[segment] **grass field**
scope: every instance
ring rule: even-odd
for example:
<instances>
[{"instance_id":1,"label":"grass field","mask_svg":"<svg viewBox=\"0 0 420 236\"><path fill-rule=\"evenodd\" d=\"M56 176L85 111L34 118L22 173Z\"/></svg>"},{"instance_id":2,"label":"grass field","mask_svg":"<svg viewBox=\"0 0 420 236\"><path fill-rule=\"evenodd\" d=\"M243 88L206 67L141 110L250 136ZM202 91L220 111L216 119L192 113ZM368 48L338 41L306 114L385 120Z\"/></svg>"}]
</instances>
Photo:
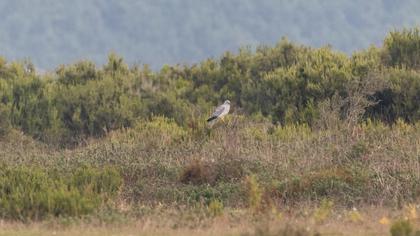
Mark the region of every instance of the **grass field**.
<instances>
[{"instance_id":1,"label":"grass field","mask_svg":"<svg viewBox=\"0 0 420 236\"><path fill-rule=\"evenodd\" d=\"M304 125L275 126L265 122L248 121L244 117L233 115L228 119L211 130L203 128L193 130L179 127L173 121L163 118L157 118L149 122L140 122L133 128L112 132L102 139L92 139L74 149L61 149L38 142L16 131L12 131L0 141L0 154L2 169L0 181L0 211L4 220L0 225L0 235L221 235L389 235L391 228L398 228L392 235L419 235L420 223L419 211L420 181L420 125L398 122L394 125L366 122L356 125L330 122L329 128L314 129ZM411 230L411 234L404 234L406 230Z\"/></svg>"}]
</instances>

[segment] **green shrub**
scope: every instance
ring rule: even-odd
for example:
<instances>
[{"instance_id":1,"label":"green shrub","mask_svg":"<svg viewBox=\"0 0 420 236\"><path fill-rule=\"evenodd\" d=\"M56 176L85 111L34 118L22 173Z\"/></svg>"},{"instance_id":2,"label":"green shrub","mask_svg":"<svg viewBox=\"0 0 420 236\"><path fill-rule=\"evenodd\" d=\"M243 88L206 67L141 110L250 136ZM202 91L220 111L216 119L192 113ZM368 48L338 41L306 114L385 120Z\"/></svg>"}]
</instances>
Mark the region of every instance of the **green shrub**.
<instances>
[{"instance_id":1,"label":"green shrub","mask_svg":"<svg viewBox=\"0 0 420 236\"><path fill-rule=\"evenodd\" d=\"M334 205L334 202L330 200L324 199L323 199L320 204L318 208L314 211L313 216L315 222L320 223L324 222L332 213Z\"/></svg>"},{"instance_id":2,"label":"green shrub","mask_svg":"<svg viewBox=\"0 0 420 236\"><path fill-rule=\"evenodd\" d=\"M248 206L249 206L251 210L256 211L254 212L261 210L262 204L263 190L257 181L256 177L255 175L251 175L246 178L246 191L248 199Z\"/></svg>"},{"instance_id":3,"label":"green shrub","mask_svg":"<svg viewBox=\"0 0 420 236\"><path fill-rule=\"evenodd\" d=\"M214 200L211 200L208 206L208 210L210 215L214 217L217 216L219 216L223 214L223 203L220 201L216 199L212 199Z\"/></svg>"},{"instance_id":4,"label":"green shrub","mask_svg":"<svg viewBox=\"0 0 420 236\"><path fill-rule=\"evenodd\" d=\"M100 73L98 72L94 63L87 61L83 61L73 64L75 65L66 66L62 65L56 70L56 74L59 75L57 79L59 83L65 85L69 85L86 84L88 81L101 79Z\"/></svg>"},{"instance_id":5,"label":"green shrub","mask_svg":"<svg viewBox=\"0 0 420 236\"><path fill-rule=\"evenodd\" d=\"M139 133L144 140L143 141L150 147L163 147L168 146L172 144L177 144L184 140L188 139L188 132L183 128L177 124L174 120L159 116L161 117L153 117L150 121L142 120L136 123L135 128L134 126L135 131Z\"/></svg>"},{"instance_id":6,"label":"green shrub","mask_svg":"<svg viewBox=\"0 0 420 236\"><path fill-rule=\"evenodd\" d=\"M387 85L385 88L377 90L372 97L378 103L367 109L366 116L371 117L369 118L385 121L389 123L393 123L400 118L405 121L413 123L420 119L420 106L417 101L420 90L420 72L403 69L391 68L384 71L383 76L384 81Z\"/></svg>"},{"instance_id":7,"label":"green shrub","mask_svg":"<svg viewBox=\"0 0 420 236\"><path fill-rule=\"evenodd\" d=\"M17 167L2 165L0 168L0 213L1 217L6 219L27 220L41 220L48 216L79 216L91 213L100 207L106 196L111 196L115 194L121 184L121 178L115 170L108 168L104 170L83 168L75 170L74 174L48 172L44 171L39 168Z\"/></svg>"},{"instance_id":8,"label":"green shrub","mask_svg":"<svg viewBox=\"0 0 420 236\"><path fill-rule=\"evenodd\" d=\"M363 195L368 187L368 177L363 168L356 166L352 166L350 167L342 168L340 167L326 168L319 170L310 172L301 176L292 176L292 177L276 183L273 190L278 193L283 200L288 201L295 201L307 198L308 199L319 200L326 197L330 198L337 197L343 202L351 203L364 196L367 198L370 196Z\"/></svg>"},{"instance_id":9,"label":"green shrub","mask_svg":"<svg viewBox=\"0 0 420 236\"><path fill-rule=\"evenodd\" d=\"M356 52L351 57L327 47L311 48L296 44L283 38L275 47L261 46L255 50L241 49L238 54L226 53L218 60L210 59L193 66L163 66L160 71L154 72L145 65L142 69L138 66L129 67L122 58L114 54L109 54L108 63L102 67L96 67L94 63L87 61L78 62L72 65L60 66L55 72L42 75L36 75L31 63L7 63L4 59L0 59L0 102L9 108L9 123L27 134L47 142L67 146L77 144L91 137L101 137L113 130L135 126L138 120L154 120L156 116L164 117L180 127L189 127L199 137L205 136L205 118L215 106L225 99L232 100L232 112L237 111L248 116L261 117L276 124L304 124L311 128L319 124L338 122L345 118L359 123L360 118L393 122L400 118L413 124L420 119L420 106L417 101L420 88L420 34L418 28L390 32L381 48L372 47L367 50ZM287 140L289 130L274 131L276 137ZM251 129L250 134L263 140L264 134ZM330 114L328 107L339 102L334 114ZM302 128L295 130L304 136L306 131ZM8 122L2 117L0 127Z\"/></svg>"},{"instance_id":10,"label":"green shrub","mask_svg":"<svg viewBox=\"0 0 420 236\"><path fill-rule=\"evenodd\" d=\"M400 31L394 30L388 34L384 41L384 51L382 57L384 64L395 67L404 68L416 69L420 69L420 28L412 28L410 29L404 29Z\"/></svg>"},{"instance_id":11,"label":"green shrub","mask_svg":"<svg viewBox=\"0 0 420 236\"><path fill-rule=\"evenodd\" d=\"M179 185L167 184L159 186L154 185L152 186L144 186L139 200L171 204L175 203L178 205L192 206L201 205L209 205L214 199L218 199L224 205L232 207L241 206L246 202L246 197L239 183L217 183L214 185L209 185L205 184L199 185L183 185L185 184Z\"/></svg>"},{"instance_id":12,"label":"green shrub","mask_svg":"<svg viewBox=\"0 0 420 236\"><path fill-rule=\"evenodd\" d=\"M100 169L85 166L77 168L72 177L71 181L71 185L76 186L81 193L87 190L91 191L95 194L105 194L111 197L116 195L122 183L122 180L119 173L116 169L109 167L104 168L100 170Z\"/></svg>"},{"instance_id":13,"label":"green shrub","mask_svg":"<svg viewBox=\"0 0 420 236\"><path fill-rule=\"evenodd\" d=\"M407 220L399 220L392 224L392 225L390 229L390 232L392 236L411 236L413 231L413 227L409 221Z\"/></svg>"},{"instance_id":14,"label":"green shrub","mask_svg":"<svg viewBox=\"0 0 420 236\"><path fill-rule=\"evenodd\" d=\"M50 96L47 86L48 85L44 80L37 76L33 75L22 75L13 81L13 97L11 107L11 122L13 126L18 127L23 131L38 138L42 138L45 134L44 132L49 129L54 118L53 113L52 99Z\"/></svg>"},{"instance_id":15,"label":"green shrub","mask_svg":"<svg viewBox=\"0 0 420 236\"><path fill-rule=\"evenodd\" d=\"M9 131L11 127L10 122L10 114L9 110L6 106L1 103L0 104L0 138L6 135Z\"/></svg>"}]
</instances>

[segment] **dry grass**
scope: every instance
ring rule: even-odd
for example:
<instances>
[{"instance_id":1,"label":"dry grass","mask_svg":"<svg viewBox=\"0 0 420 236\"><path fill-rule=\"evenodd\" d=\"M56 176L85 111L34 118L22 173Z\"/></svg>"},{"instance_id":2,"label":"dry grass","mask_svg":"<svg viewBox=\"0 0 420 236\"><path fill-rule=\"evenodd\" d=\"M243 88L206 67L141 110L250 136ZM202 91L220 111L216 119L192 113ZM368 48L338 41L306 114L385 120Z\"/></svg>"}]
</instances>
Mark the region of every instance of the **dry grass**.
<instances>
[{"instance_id":1,"label":"dry grass","mask_svg":"<svg viewBox=\"0 0 420 236\"><path fill-rule=\"evenodd\" d=\"M69 169L86 164L100 167L109 165L118 166L124 177L124 187L121 197L130 202L154 202L184 204L189 204L191 193L206 188L223 201L225 205L233 207L246 204L247 200L237 196L243 194L246 176L255 175L266 192L270 194L280 204L296 203L302 201L319 201L325 198L336 198L338 204L347 206L362 203L398 206L403 201L417 201L420 193L420 136L419 125L410 125L400 122L391 127L381 124L365 123L349 129L312 131L306 126L292 126L280 127L262 123L250 123L239 117L234 117L223 126L195 139L183 139L184 130L177 131L171 127L169 132L163 128L155 127L151 130L124 130L112 133L105 139L89 141L87 145L71 150L57 150L13 132L9 140L0 142L0 157L6 165L19 165L38 166L42 168Z\"/></svg>"},{"instance_id":2,"label":"dry grass","mask_svg":"<svg viewBox=\"0 0 420 236\"><path fill-rule=\"evenodd\" d=\"M279 212L275 211L262 215L251 215L245 210L230 210L221 216L199 220L195 218L191 219L193 213L167 209L140 219L122 224L112 224L106 225L76 222L69 225L58 224L49 222L26 224L2 222L0 226L0 235L99 235L198 235L236 235L240 236L251 235L260 235L264 236L277 235L380 235L388 235L393 224L403 218L405 214L404 210L396 210L372 207L366 207L360 210L335 209L331 211L331 215L322 222L318 221L314 216L317 210L309 207L302 207L290 212ZM420 229L420 218L410 219L413 234ZM358 211L362 220L356 222L348 214L353 211ZM389 223L384 223L380 220L384 218L389 219Z\"/></svg>"},{"instance_id":3,"label":"dry grass","mask_svg":"<svg viewBox=\"0 0 420 236\"><path fill-rule=\"evenodd\" d=\"M6 166L35 166L45 170L70 171L82 165L97 167L112 166L117 168L123 176L123 186L111 211L92 216L99 224L80 223L86 226L73 226L56 229L43 222L26 225L14 223L3 223L0 234L7 235L46 235L58 232L69 235L85 232L89 235L153 235L291 235L306 235L338 233L342 235L382 235L389 232L390 225L381 225L380 220L393 222L397 219L404 219L407 206L414 206L417 211L420 198L420 125L401 122L388 126L381 123L366 122L358 125L315 130L303 125L281 127L262 122L250 122L238 116L233 116L213 130L200 132L194 131L195 136L190 136L190 130L179 127L167 120L159 120L155 123L139 125L135 128L113 132L101 140L89 140L85 145L72 149L56 149L33 140L13 130L7 138L0 141L0 158ZM415 229L420 222L417 218L411 220Z\"/></svg>"}]
</instances>

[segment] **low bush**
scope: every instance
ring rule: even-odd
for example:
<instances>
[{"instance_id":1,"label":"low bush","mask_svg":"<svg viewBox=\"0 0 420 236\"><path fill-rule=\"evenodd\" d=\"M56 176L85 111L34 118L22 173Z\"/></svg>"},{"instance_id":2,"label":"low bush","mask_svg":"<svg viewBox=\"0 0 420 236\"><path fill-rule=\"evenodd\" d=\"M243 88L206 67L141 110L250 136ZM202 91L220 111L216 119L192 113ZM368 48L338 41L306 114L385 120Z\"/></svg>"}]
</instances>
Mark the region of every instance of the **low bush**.
<instances>
[{"instance_id":1,"label":"low bush","mask_svg":"<svg viewBox=\"0 0 420 236\"><path fill-rule=\"evenodd\" d=\"M246 186L246 191L248 199L248 205L251 210L255 212L261 210L262 206L262 199L264 191L261 187L257 180L255 175L251 175L246 178L245 182Z\"/></svg>"},{"instance_id":2,"label":"low bush","mask_svg":"<svg viewBox=\"0 0 420 236\"><path fill-rule=\"evenodd\" d=\"M208 208L208 212L211 216L216 217L214 216L219 216L223 214L223 203L220 201L216 199L214 199L209 203Z\"/></svg>"},{"instance_id":3,"label":"low bush","mask_svg":"<svg viewBox=\"0 0 420 236\"><path fill-rule=\"evenodd\" d=\"M342 168L333 167L331 168L326 168L308 173L301 176L293 176L280 182L275 182L273 187L275 192L285 201L298 201L304 199L319 200L325 197L335 197L340 198L340 201L348 204L367 196L363 195L368 191L368 178L370 177L363 173L363 169L353 166L352 167Z\"/></svg>"},{"instance_id":4,"label":"low bush","mask_svg":"<svg viewBox=\"0 0 420 236\"><path fill-rule=\"evenodd\" d=\"M14 167L3 165L0 168L0 214L2 218L26 221L27 220L40 220L50 216L79 216L91 213L100 207L109 196L114 196L121 185L121 178L116 170L109 168L103 170L85 167L76 170L72 173L58 173L53 171L49 172L36 167Z\"/></svg>"},{"instance_id":5,"label":"low bush","mask_svg":"<svg viewBox=\"0 0 420 236\"><path fill-rule=\"evenodd\" d=\"M407 220L399 220L392 224L392 225L390 229L390 232L392 236L411 236L413 231L413 227L409 221Z\"/></svg>"},{"instance_id":6,"label":"low bush","mask_svg":"<svg viewBox=\"0 0 420 236\"><path fill-rule=\"evenodd\" d=\"M164 147L168 146L172 144L178 144L182 141L188 139L188 132L183 128L178 125L174 120L167 118L159 116L160 117L154 117L149 121L145 120L137 122L134 128L134 130L141 134L144 139L144 143L150 148Z\"/></svg>"},{"instance_id":7,"label":"low bush","mask_svg":"<svg viewBox=\"0 0 420 236\"><path fill-rule=\"evenodd\" d=\"M0 138L4 136L9 132L10 128L11 128L9 114L10 116L9 110L6 106L1 103L0 104Z\"/></svg>"}]
</instances>

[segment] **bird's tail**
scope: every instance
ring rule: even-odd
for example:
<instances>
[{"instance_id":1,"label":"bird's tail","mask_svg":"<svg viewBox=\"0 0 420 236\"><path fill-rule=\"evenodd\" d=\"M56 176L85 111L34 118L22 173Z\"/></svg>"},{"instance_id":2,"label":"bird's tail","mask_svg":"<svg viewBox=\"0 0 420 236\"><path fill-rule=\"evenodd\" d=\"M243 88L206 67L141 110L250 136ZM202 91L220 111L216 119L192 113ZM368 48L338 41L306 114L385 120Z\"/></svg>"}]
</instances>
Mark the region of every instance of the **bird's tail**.
<instances>
[{"instance_id":1,"label":"bird's tail","mask_svg":"<svg viewBox=\"0 0 420 236\"><path fill-rule=\"evenodd\" d=\"M207 122L209 122L214 120L218 117L216 116L212 116L214 117L209 117L211 118L207 119Z\"/></svg>"}]
</instances>

